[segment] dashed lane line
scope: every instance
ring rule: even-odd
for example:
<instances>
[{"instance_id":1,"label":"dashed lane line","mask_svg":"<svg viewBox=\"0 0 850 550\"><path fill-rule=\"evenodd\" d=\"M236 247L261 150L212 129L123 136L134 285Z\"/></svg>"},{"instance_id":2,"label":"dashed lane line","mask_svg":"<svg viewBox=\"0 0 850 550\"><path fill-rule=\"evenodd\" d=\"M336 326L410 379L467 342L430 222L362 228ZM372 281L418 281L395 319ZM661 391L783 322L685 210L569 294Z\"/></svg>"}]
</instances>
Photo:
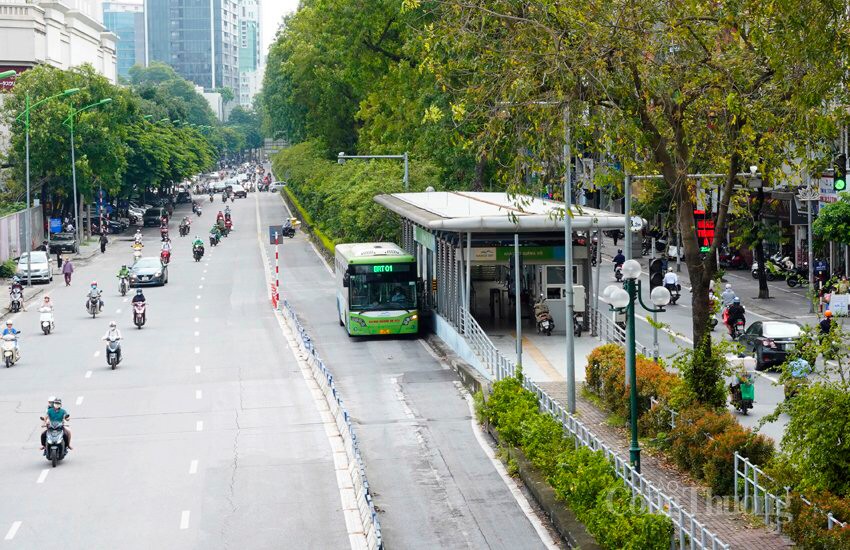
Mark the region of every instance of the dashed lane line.
<instances>
[{"instance_id":1,"label":"dashed lane line","mask_svg":"<svg viewBox=\"0 0 850 550\"><path fill-rule=\"evenodd\" d=\"M198 469L198 460L193 460L190 462L189 473L191 475L193 475L197 473Z\"/></svg>"},{"instance_id":2,"label":"dashed lane line","mask_svg":"<svg viewBox=\"0 0 850 550\"><path fill-rule=\"evenodd\" d=\"M39 484L43 484L47 477L50 471L50 469L43 469L40 473L37 479L36 483Z\"/></svg>"},{"instance_id":3,"label":"dashed lane line","mask_svg":"<svg viewBox=\"0 0 850 550\"><path fill-rule=\"evenodd\" d=\"M190 512L189 510L185 510L181 512L180 526L180 530L184 530L188 529L189 525L190 516Z\"/></svg>"},{"instance_id":4,"label":"dashed lane line","mask_svg":"<svg viewBox=\"0 0 850 550\"><path fill-rule=\"evenodd\" d=\"M4 539L8 541L13 540L18 531L22 524L21 520L13 522Z\"/></svg>"}]
</instances>

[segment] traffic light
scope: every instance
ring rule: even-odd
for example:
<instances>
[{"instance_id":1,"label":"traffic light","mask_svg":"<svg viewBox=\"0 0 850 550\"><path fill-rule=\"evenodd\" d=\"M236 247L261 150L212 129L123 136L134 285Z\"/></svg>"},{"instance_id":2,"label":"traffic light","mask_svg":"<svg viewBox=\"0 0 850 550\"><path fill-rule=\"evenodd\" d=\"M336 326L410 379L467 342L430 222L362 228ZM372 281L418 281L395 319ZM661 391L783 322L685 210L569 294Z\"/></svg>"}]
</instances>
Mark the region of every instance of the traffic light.
<instances>
[{"instance_id":1,"label":"traffic light","mask_svg":"<svg viewBox=\"0 0 850 550\"><path fill-rule=\"evenodd\" d=\"M649 269L649 275L650 289L653 289L658 286L662 286L664 277L664 267L662 259L656 258L650 262Z\"/></svg>"},{"instance_id":2,"label":"traffic light","mask_svg":"<svg viewBox=\"0 0 850 550\"><path fill-rule=\"evenodd\" d=\"M834 178L834 190L837 192L842 192L846 190L847 186L847 156L843 154L836 156L834 170L835 175Z\"/></svg>"}]
</instances>

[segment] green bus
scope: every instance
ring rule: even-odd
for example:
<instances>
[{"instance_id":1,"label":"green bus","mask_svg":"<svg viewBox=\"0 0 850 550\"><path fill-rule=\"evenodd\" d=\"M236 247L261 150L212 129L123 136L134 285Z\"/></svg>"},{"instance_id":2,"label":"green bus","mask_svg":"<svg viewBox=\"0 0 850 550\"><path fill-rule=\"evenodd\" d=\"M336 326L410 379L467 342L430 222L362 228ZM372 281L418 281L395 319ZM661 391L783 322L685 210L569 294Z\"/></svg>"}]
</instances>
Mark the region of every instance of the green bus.
<instances>
[{"instance_id":1,"label":"green bus","mask_svg":"<svg viewBox=\"0 0 850 550\"><path fill-rule=\"evenodd\" d=\"M415 258L393 243L351 243L335 245L335 269L337 281L337 302L339 322L351 336L417 334L419 328L417 272Z\"/></svg>"}]
</instances>

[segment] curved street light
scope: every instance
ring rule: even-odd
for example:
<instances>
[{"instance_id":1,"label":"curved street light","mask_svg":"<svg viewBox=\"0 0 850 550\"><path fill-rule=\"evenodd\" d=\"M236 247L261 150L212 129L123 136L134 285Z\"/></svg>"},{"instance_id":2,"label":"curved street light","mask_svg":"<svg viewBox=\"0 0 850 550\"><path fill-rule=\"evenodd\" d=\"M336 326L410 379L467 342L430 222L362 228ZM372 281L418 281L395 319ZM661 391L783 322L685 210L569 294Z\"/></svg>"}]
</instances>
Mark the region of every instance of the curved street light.
<instances>
[{"instance_id":1,"label":"curved street light","mask_svg":"<svg viewBox=\"0 0 850 550\"><path fill-rule=\"evenodd\" d=\"M71 88L59 93L40 100L31 104L31 98L28 90L25 94L25 109L14 119L17 122L22 120L25 126L26 172L26 209L25 213L26 223L25 233L27 260L27 286L32 286L31 273L31 250L32 246L31 227L31 196L30 173L30 112L36 107L52 99L63 98L74 94L80 91L79 88Z\"/></svg>"},{"instance_id":2,"label":"curved street light","mask_svg":"<svg viewBox=\"0 0 850 550\"><path fill-rule=\"evenodd\" d=\"M71 161L72 165L72 181L73 189L74 211L75 237L78 242L80 241L80 233L81 229L79 221L79 207L77 195L75 159L74 130L74 121L77 115L82 112L99 106L107 104L112 102L112 98L106 98L99 101L82 107L78 109L72 109L68 117L62 123L69 128L70 132Z\"/></svg>"}]
</instances>

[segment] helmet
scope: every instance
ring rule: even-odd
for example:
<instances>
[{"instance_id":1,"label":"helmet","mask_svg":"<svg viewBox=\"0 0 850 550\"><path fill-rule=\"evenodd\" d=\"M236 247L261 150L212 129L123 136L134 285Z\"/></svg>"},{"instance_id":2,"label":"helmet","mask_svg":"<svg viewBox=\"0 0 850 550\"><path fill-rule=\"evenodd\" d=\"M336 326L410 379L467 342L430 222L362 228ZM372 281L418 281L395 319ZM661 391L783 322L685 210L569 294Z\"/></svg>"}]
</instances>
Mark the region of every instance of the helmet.
<instances>
[{"instance_id":1,"label":"helmet","mask_svg":"<svg viewBox=\"0 0 850 550\"><path fill-rule=\"evenodd\" d=\"M672 267L668 267L668 272L672 273L673 272L673 268Z\"/></svg>"},{"instance_id":2,"label":"helmet","mask_svg":"<svg viewBox=\"0 0 850 550\"><path fill-rule=\"evenodd\" d=\"M62 403L62 402L61 398L54 398L53 402L54 406L58 406L61 407Z\"/></svg>"},{"instance_id":3,"label":"helmet","mask_svg":"<svg viewBox=\"0 0 850 550\"><path fill-rule=\"evenodd\" d=\"M111 329L112 328L114 328L118 325L117 324L115 321L111 321L109 325Z\"/></svg>"},{"instance_id":4,"label":"helmet","mask_svg":"<svg viewBox=\"0 0 850 550\"><path fill-rule=\"evenodd\" d=\"M623 252L622 249L618 249L617 253L620 254L624 253Z\"/></svg>"},{"instance_id":5,"label":"helmet","mask_svg":"<svg viewBox=\"0 0 850 550\"><path fill-rule=\"evenodd\" d=\"M833 317L832 316L832 312L831 310L827 310L824 312L824 316L827 318Z\"/></svg>"},{"instance_id":6,"label":"helmet","mask_svg":"<svg viewBox=\"0 0 850 550\"><path fill-rule=\"evenodd\" d=\"M141 295L143 294L143 290L140 288L136 290L136 295Z\"/></svg>"},{"instance_id":7,"label":"helmet","mask_svg":"<svg viewBox=\"0 0 850 550\"><path fill-rule=\"evenodd\" d=\"M733 300L734 303L739 304L740 304L740 298L736 296L735 296Z\"/></svg>"},{"instance_id":8,"label":"helmet","mask_svg":"<svg viewBox=\"0 0 850 550\"><path fill-rule=\"evenodd\" d=\"M14 277L13 275L13 282L17 283L18 281L19 283L20 279L16 274Z\"/></svg>"},{"instance_id":9,"label":"helmet","mask_svg":"<svg viewBox=\"0 0 850 550\"><path fill-rule=\"evenodd\" d=\"M725 287L725 289L730 290L732 289L732 285L730 284L726 284Z\"/></svg>"},{"instance_id":10,"label":"helmet","mask_svg":"<svg viewBox=\"0 0 850 550\"><path fill-rule=\"evenodd\" d=\"M123 265L122 263L122 268L127 268L127 264L125 262Z\"/></svg>"},{"instance_id":11,"label":"helmet","mask_svg":"<svg viewBox=\"0 0 850 550\"><path fill-rule=\"evenodd\" d=\"M93 280L90 285L90 286L94 287L97 286L97 281L95 280Z\"/></svg>"},{"instance_id":12,"label":"helmet","mask_svg":"<svg viewBox=\"0 0 850 550\"><path fill-rule=\"evenodd\" d=\"M11 326L13 325L13 321L11 320L7 320L6 323L7 326Z\"/></svg>"}]
</instances>

